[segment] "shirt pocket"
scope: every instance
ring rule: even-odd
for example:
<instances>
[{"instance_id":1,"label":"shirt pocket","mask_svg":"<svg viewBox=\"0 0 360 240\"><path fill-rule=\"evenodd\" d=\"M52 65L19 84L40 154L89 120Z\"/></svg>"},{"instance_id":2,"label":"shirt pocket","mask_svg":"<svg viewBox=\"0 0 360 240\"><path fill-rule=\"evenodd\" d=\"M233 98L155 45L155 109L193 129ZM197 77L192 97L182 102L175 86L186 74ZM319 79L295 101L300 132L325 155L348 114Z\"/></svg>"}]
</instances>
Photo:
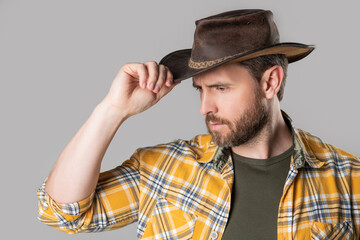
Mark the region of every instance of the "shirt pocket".
<instances>
[{"instance_id":1,"label":"shirt pocket","mask_svg":"<svg viewBox=\"0 0 360 240\"><path fill-rule=\"evenodd\" d=\"M322 239L341 240L351 240L355 239L352 222L350 221L343 221L345 222L334 224L327 223L321 222L314 222L311 229L311 239L315 239L318 240Z\"/></svg>"},{"instance_id":2,"label":"shirt pocket","mask_svg":"<svg viewBox=\"0 0 360 240\"><path fill-rule=\"evenodd\" d=\"M196 218L195 214L188 213L183 211L170 202L164 198L159 198L156 204L152 214L149 219L142 239L192 239Z\"/></svg>"}]
</instances>

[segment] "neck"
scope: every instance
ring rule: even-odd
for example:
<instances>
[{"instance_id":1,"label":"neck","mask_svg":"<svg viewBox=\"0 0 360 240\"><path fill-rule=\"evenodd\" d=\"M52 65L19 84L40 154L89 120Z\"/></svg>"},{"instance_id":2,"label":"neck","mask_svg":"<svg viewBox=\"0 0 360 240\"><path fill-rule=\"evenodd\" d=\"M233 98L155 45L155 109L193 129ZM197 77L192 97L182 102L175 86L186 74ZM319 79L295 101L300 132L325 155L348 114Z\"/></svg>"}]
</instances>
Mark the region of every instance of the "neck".
<instances>
[{"instance_id":1,"label":"neck","mask_svg":"<svg viewBox=\"0 0 360 240\"><path fill-rule=\"evenodd\" d=\"M291 131L286 124L282 116L280 108L276 111L272 112L269 117L269 121L261 131L250 141L244 144L234 147L232 147L232 151L237 154L245 157L259 159L265 159L279 155L287 150L292 146L293 142L292 138Z\"/></svg>"}]
</instances>

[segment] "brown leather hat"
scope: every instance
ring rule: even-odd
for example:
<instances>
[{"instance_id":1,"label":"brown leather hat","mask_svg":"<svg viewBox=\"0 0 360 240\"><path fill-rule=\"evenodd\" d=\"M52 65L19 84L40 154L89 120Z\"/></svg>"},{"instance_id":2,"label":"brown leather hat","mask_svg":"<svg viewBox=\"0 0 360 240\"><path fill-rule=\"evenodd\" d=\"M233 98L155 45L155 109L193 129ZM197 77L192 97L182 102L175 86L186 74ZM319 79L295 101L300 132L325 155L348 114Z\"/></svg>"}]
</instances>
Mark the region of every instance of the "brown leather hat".
<instances>
[{"instance_id":1,"label":"brown leather hat","mask_svg":"<svg viewBox=\"0 0 360 240\"><path fill-rule=\"evenodd\" d=\"M247 9L226 12L205 18L196 21L196 28L194 36L194 41L192 49L185 49L173 52L165 56L159 63L168 67L173 74L175 82L181 81L225 63L233 61L238 62L264 55L277 54L285 54L290 64L305 57L314 50L314 46L291 42L280 43L278 30L273 20L273 16L272 11L256 9Z\"/></svg>"}]
</instances>

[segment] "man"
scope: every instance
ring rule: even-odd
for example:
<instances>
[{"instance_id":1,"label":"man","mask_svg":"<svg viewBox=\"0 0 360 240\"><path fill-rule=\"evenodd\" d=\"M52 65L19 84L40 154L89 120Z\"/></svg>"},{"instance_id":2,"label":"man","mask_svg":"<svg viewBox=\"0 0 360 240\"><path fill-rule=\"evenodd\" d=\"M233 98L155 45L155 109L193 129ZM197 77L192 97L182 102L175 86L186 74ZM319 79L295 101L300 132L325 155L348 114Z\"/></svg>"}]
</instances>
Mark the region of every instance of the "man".
<instances>
[{"instance_id":1,"label":"man","mask_svg":"<svg viewBox=\"0 0 360 240\"><path fill-rule=\"evenodd\" d=\"M360 239L360 162L358 158L321 140L302 130L293 128L290 118L279 109L285 83L287 64L305 58L315 47L298 43L280 43L278 32L270 11L258 10L236 10L197 20L193 48L173 52L162 59L159 64L154 62L125 64L120 70L107 95L61 153L47 180L38 191L40 220L54 227L69 233L115 229L136 221L138 225L137 235L138 239ZM137 150L131 158L115 169L99 174L101 162L107 148L120 125L130 117L147 109L155 104L181 81L192 76L194 87L199 90L201 98L200 112L204 115L210 135L199 135L188 141L181 140Z\"/></svg>"}]
</instances>

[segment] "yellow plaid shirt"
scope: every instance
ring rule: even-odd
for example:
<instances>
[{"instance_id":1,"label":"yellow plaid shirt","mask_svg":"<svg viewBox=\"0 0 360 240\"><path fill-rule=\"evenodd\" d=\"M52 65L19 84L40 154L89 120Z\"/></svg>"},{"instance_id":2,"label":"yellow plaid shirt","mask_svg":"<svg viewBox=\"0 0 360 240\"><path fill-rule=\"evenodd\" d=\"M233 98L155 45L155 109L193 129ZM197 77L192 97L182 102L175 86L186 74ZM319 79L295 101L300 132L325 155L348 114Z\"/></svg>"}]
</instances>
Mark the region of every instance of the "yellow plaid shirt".
<instances>
[{"instance_id":1,"label":"yellow plaid shirt","mask_svg":"<svg viewBox=\"0 0 360 240\"><path fill-rule=\"evenodd\" d=\"M189 141L177 140L173 142L137 150L131 158L115 169L101 173L95 193L82 201L69 204L55 203L44 190L45 182L38 191L39 203L39 219L44 223L68 233L91 232L116 229L136 221L138 222L137 239L221 239L229 216L233 178L233 166L229 150L217 147L211 140L211 135L199 135ZM360 239L360 162L358 158L338 148L323 142L318 138L300 129L294 129L293 136L295 149L279 206L278 217L278 239Z\"/></svg>"}]
</instances>

